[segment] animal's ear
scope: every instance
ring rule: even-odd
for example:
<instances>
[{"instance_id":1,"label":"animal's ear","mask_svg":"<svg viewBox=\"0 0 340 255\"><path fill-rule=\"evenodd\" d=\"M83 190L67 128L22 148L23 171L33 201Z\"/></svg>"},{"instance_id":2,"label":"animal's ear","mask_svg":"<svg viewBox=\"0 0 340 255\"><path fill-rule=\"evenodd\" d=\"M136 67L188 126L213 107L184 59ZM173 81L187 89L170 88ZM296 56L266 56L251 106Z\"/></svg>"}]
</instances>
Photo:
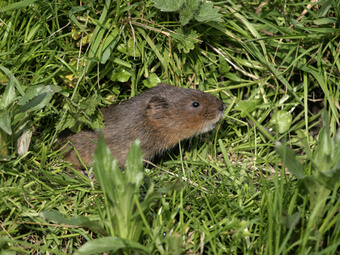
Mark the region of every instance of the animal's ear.
<instances>
[{"instance_id":1,"label":"animal's ear","mask_svg":"<svg viewBox=\"0 0 340 255\"><path fill-rule=\"evenodd\" d=\"M166 117L169 106L168 102L167 102L166 98L159 96L153 96L150 100L148 104L147 103L147 108L148 116L152 118L153 119L157 119Z\"/></svg>"},{"instance_id":2,"label":"animal's ear","mask_svg":"<svg viewBox=\"0 0 340 255\"><path fill-rule=\"evenodd\" d=\"M168 108L169 105L167 101L164 97L158 96L153 96L150 100L147 106L148 109L164 109Z\"/></svg>"}]
</instances>

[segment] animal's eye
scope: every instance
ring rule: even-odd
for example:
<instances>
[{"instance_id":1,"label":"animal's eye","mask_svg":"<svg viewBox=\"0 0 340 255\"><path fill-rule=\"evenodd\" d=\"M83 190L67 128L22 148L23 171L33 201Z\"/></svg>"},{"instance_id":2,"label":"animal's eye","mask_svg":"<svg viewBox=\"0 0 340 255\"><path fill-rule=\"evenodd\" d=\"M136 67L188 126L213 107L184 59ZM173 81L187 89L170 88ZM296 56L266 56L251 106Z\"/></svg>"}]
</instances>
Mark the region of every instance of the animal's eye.
<instances>
[{"instance_id":1,"label":"animal's eye","mask_svg":"<svg viewBox=\"0 0 340 255\"><path fill-rule=\"evenodd\" d=\"M200 105L200 103L195 101L195 102L192 103L192 105L194 108L198 108Z\"/></svg>"}]
</instances>

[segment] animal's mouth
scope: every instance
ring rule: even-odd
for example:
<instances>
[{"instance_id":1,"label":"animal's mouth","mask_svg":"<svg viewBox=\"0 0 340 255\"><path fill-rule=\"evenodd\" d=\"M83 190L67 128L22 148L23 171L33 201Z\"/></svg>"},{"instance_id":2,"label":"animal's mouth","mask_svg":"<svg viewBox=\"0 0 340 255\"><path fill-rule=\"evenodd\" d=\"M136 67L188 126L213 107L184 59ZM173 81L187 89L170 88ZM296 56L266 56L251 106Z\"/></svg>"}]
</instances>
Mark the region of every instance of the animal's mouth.
<instances>
[{"instance_id":1,"label":"animal's mouth","mask_svg":"<svg viewBox=\"0 0 340 255\"><path fill-rule=\"evenodd\" d=\"M211 123L207 125L199 132L200 134L205 133L215 128L216 125L220 120L223 116L224 114L224 112L220 112L216 118L210 121Z\"/></svg>"}]
</instances>

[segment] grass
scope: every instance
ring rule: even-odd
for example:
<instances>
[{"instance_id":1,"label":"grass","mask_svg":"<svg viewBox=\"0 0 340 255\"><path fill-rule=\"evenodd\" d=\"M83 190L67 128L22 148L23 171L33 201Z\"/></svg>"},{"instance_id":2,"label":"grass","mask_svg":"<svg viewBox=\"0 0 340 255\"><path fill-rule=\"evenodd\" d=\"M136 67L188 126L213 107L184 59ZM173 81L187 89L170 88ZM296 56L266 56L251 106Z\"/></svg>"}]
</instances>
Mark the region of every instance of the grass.
<instances>
[{"instance_id":1,"label":"grass","mask_svg":"<svg viewBox=\"0 0 340 255\"><path fill-rule=\"evenodd\" d=\"M189 0L181 10L171 6L165 12L155 8L163 5L162 1L63 1L44 2L25 0L19 2L10 0L0 2L0 163L0 251L5 254L72 254L89 254L98 252L178 254L182 253L225 254L338 254L340 249L339 184L339 112L340 74L339 47L340 7L337 1L326 0L319 3L312 1L225 1L191 7ZM97 108L127 99L160 82L202 90L220 97L228 107L224 119L213 132L184 142L145 167L143 181L123 179L127 186L137 181L128 198L118 196L112 200L110 183L85 177L76 171L67 171L69 164L62 160L60 153L52 150L58 132L66 128L76 131L86 126L100 128L103 120ZM128 212L119 217L132 217L130 226L122 232L123 227L116 224L118 199L131 202ZM113 166L99 166L89 171L98 176L103 170L111 172ZM110 156L103 151L98 154L99 159ZM134 151L134 159L138 161L138 152Z\"/></svg>"}]
</instances>

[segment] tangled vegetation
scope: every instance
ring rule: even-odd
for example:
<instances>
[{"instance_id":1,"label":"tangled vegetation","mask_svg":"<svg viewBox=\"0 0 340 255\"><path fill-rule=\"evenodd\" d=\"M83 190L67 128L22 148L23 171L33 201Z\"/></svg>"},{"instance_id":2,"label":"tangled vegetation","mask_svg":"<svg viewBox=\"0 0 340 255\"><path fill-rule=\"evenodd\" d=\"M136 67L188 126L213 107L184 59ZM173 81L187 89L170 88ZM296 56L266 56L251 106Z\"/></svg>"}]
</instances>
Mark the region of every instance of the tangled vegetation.
<instances>
[{"instance_id":1,"label":"tangled vegetation","mask_svg":"<svg viewBox=\"0 0 340 255\"><path fill-rule=\"evenodd\" d=\"M27 0L19 1L7 0L0 3L0 254L92 254L108 252L126 254L338 254L340 249L340 218L339 214L340 160L339 106L340 86L340 2L335 0L313 1L239 1L163 0L127 1L55 0L49 1ZM73 169L68 162L63 161L60 152L53 149L58 133L67 128L77 132L85 127L95 129L103 126L103 118L98 108L130 98L161 82L200 90L219 96L227 106L224 118L214 132L186 141L143 167L138 142L132 147L126 169L122 172L114 162L102 138L98 143L94 164L85 176Z\"/></svg>"}]
</instances>

